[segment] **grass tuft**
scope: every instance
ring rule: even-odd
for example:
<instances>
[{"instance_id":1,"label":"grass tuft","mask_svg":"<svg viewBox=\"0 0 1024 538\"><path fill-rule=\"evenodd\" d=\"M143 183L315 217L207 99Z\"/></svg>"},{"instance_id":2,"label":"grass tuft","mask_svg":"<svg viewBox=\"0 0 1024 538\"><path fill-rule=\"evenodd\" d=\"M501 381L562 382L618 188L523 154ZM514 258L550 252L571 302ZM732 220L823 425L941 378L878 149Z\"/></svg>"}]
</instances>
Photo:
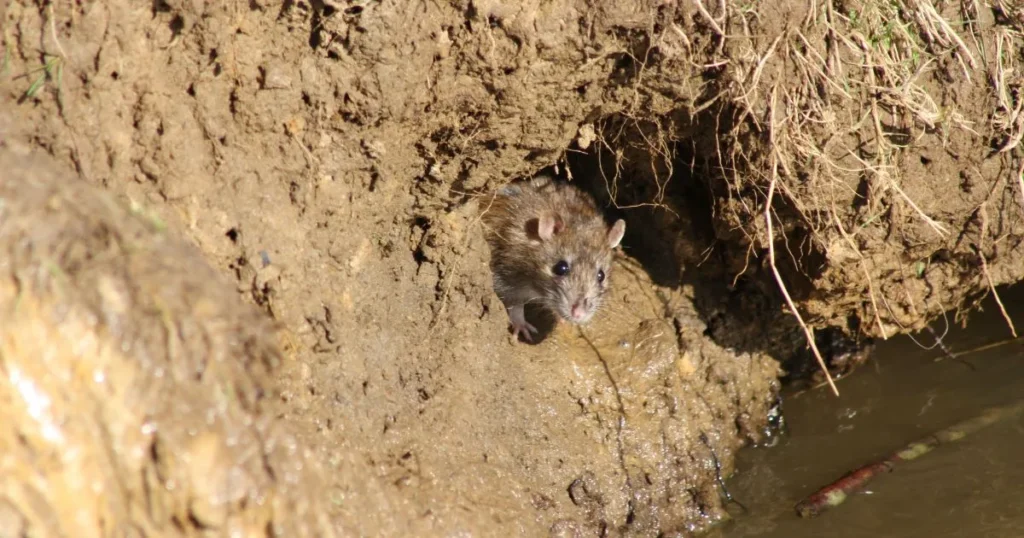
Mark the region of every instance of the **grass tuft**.
<instances>
[{"instance_id":1,"label":"grass tuft","mask_svg":"<svg viewBox=\"0 0 1024 538\"><path fill-rule=\"evenodd\" d=\"M60 56L50 56L43 65L27 73L27 75L38 73L37 75L24 94L23 99L32 99L43 88L48 80L54 81L58 90L62 87L63 66L64 62Z\"/></svg>"}]
</instances>

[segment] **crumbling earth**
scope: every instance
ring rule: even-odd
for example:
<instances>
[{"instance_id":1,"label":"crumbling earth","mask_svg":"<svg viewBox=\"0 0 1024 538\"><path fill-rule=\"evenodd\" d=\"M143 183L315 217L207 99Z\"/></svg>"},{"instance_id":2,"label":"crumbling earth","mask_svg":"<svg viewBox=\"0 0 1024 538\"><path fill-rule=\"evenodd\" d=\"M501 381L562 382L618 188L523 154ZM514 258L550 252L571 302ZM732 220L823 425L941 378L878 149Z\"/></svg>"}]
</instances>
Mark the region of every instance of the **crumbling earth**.
<instances>
[{"instance_id":1,"label":"crumbling earth","mask_svg":"<svg viewBox=\"0 0 1024 538\"><path fill-rule=\"evenodd\" d=\"M0 309L31 326L95 346L62 348L17 340L2 355L9 441L20 428L44 428L13 373L50 351L58 372L89 359L132 374L124 387L171 386L159 402L175 467L159 472L165 453L135 407L121 413L92 379L32 370L49 395L68 394L62 443L24 445L2 464L15 467L47 450L112 449L89 484L67 482L56 466L33 475L44 498L13 497L27 478L6 474L0 516L32 525L122 521L140 534L196 535L241 527L256 535L449 535L666 535L694 533L726 516L719 487L741 445L764 440L784 361L806 346L801 323L855 341L913 330L950 308L965 313L997 285L1021 280L1021 70L1024 12L1009 3L848 2L477 2L112 2L10 2L0 6L4 50L0 70L0 140L3 248L13 251L48 237L41 252L9 259ZM478 211L494 188L545 168L574 179L629 222L608 307L583 330L547 323L548 337L537 347L509 343L503 309L492 293ZM78 425L102 431L115 425L151 452L120 451L118 441L70 434ZM195 370L195 362L221 364L216 379L247 388L226 399L204 376L157 376ZM112 489L108 511L77 512L69 492ZM112 304L127 311L149 347L127 347L122 318L99 315ZM135 491L159 492L167 510L136 509ZM149 250L107 247L120 236L140 237ZM117 288L150 290L145 302L126 301ZM39 286L22 288L17 274L47 275ZM178 489L174 472L191 473L194 489ZM222 490L240 473L249 477L245 488ZM200 327L172 336L168 328L184 322Z\"/></svg>"}]
</instances>

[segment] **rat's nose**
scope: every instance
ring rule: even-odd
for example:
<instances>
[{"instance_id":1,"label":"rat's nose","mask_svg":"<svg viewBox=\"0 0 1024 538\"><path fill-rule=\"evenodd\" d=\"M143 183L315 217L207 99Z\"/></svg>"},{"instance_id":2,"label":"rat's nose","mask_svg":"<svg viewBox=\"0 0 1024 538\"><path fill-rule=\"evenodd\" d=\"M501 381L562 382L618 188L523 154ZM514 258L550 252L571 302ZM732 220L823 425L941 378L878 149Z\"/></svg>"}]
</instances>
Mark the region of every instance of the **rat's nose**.
<instances>
[{"instance_id":1,"label":"rat's nose","mask_svg":"<svg viewBox=\"0 0 1024 538\"><path fill-rule=\"evenodd\" d=\"M572 304L571 311L571 315L574 321L581 321L585 319L587 315L586 300L580 300Z\"/></svg>"}]
</instances>

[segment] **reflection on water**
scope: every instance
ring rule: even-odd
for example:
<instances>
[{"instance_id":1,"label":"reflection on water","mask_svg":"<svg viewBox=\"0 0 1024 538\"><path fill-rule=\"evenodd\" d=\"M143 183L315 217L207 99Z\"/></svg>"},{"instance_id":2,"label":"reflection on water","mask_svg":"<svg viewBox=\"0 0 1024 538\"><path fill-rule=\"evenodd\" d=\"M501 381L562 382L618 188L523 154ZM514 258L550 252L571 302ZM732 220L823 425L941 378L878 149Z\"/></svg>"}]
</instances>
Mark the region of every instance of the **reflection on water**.
<instances>
[{"instance_id":1,"label":"reflection on water","mask_svg":"<svg viewBox=\"0 0 1024 538\"><path fill-rule=\"evenodd\" d=\"M884 456L925 435L976 415L987 407L1011 403L1024 398L1024 339L962 355L958 360L943 359L940 349L923 349L905 336L881 343L869 363L839 383L842 397L837 399L825 388L787 397L785 410L789 433L775 448L754 448L741 451L736 474L728 483L731 492L750 512L730 507L734 520L713 533L724 538L758 537L916 537L953 536L1014 537L1024 535L1024 465L1024 420L997 423L958 442L940 447L918 460L898 465L893 472L870 481L868 489L815 519L806 520L796 517L793 507L800 499L857 467ZM985 303L985 311L971 314L967 330L951 327L943 342L955 353L1010 339L1010 332L993 302ZM1019 328L1024 328L1024 286L1002 291L1001 296ZM928 347L935 339L926 331L916 339ZM941 319L934 327L940 335L946 329Z\"/></svg>"}]
</instances>

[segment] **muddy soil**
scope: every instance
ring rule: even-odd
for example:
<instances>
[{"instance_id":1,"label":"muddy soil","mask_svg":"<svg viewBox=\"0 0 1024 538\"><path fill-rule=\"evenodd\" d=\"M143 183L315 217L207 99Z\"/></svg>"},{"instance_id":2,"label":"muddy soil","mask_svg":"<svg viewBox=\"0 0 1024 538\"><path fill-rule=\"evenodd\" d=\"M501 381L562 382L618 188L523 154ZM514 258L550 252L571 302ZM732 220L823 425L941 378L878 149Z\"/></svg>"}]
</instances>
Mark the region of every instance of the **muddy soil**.
<instances>
[{"instance_id":1,"label":"muddy soil","mask_svg":"<svg viewBox=\"0 0 1024 538\"><path fill-rule=\"evenodd\" d=\"M416 379L416 409L379 416L373 411L399 397L387 378L368 377L350 394L330 385L343 382L351 357L310 364L293 355L292 367L305 382L299 395L288 380L274 385L270 377L281 361L274 327L188 247L175 240L157 214L75 180L22 145L0 145L2 221L0 244L7 245L7 276L0 301L6 307L0 348L5 374L6 453L2 513L13 535L108 536L114 520L116 532L168 535L329 536L335 528L346 534L428 535L467 531L477 534L603 534L619 528L638 534L703 527L722 516L719 487L740 445L768 436L763 424L777 390L777 363L766 355L733 355L707 340L692 305L692 291L656 287L637 263L618 259L619 284L599 320L580 331L549 323L544 346L513 345L499 336L481 344L466 335L458 348L443 350L431 378ZM447 343L427 336L426 349ZM81 495L96 499L96 504L76 502Z\"/></svg>"},{"instance_id":2,"label":"muddy soil","mask_svg":"<svg viewBox=\"0 0 1024 538\"><path fill-rule=\"evenodd\" d=\"M191 246L171 238L155 216L120 203L24 148L2 145L0 163L4 175L0 187L0 245L4 259L0 289L0 358L4 375L0 387L4 425L0 432L3 478L0 488L0 527L4 536L197 536L212 535L258 536L290 529L298 535L333 536L322 499L316 492L318 462L282 421L274 419L265 409L275 393L270 374L281 361L271 324L257 309L243 303Z\"/></svg>"},{"instance_id":3,"label":"muddy soil","mask_svg":"<svg viewBox=\"0 0 1024 538\"><path fill-rule=\"evenodd\" d=\"M495 2L190 2L163 0L142 4L116 0L96 4L16 2L0 5L4 53L0 70L1 139L50 155L64 171L166 224L168 233L193 244L244 300L262 309L281 329L284 361L273 373L273 406L259 412L286 424L323 467L327 486L298 485L324 502L336 528L363 535L667 534L699 531L723 517L719 487L738 446L763 439L781 372L776 361L803 344L802 332L783 308L767 248L778 250L775 266L809 324L852 335L886 336L915 327L950 307L968 307L992 285L1021 279L1021 216L1011 172L1020 169L1017 78L1022 14L997 4L967 17L908 8L786 2L759 7L743 2L524 2L511 7ZM477 209L493 187L549 167L574 178L627 219L627 237L612 280L616 290L598 321L579 332L558 323L538 347L508 343L504 310L492 292ZM773 209L774 235L764 226L765 203ZM948 29L935 19L973 21Z\"/></svg>"}]
</instances>

